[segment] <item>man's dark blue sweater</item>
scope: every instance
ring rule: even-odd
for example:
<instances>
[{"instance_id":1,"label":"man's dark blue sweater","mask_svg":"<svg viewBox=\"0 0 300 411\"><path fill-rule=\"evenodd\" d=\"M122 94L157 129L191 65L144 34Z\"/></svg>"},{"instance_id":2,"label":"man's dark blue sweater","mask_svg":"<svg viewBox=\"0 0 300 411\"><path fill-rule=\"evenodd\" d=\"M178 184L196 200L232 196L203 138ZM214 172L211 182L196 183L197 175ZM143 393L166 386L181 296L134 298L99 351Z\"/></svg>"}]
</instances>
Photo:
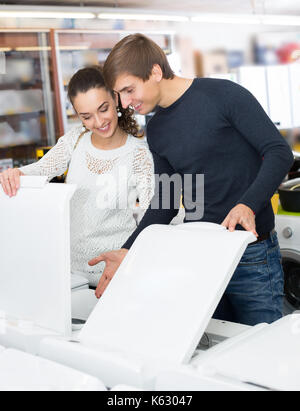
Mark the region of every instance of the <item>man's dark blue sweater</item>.
<instances>
[{"instance_id":1,"label":"man's dark blue sweater","mask_svg":"<svg viewBox=\"0 0 300 411\"><path fill-rule=\"evenodd\" d=\"M255 98L244 88L229 80L205 79L195 79L192 85L177 101L167 108L160 108L148 125L147 131L148 143L154 159L155 173L172 175L178 173L183 177L187 174L204 174L205 183L204 192L204 214L201 221L211 222L221 224L232 208L239 204L243 204L251 208L256 216L256 230L259 235L268 234L274 227L274 216L270 199L292 166L293 158L290 148ZM170 210L148 208L138 228L122 247L129 249L140 232L150 224L169 224L178 211L173 205ZM160 194L157 186L155 196ZM196 185L193 189L195 195Z\"/></svg>"}]
</instances>

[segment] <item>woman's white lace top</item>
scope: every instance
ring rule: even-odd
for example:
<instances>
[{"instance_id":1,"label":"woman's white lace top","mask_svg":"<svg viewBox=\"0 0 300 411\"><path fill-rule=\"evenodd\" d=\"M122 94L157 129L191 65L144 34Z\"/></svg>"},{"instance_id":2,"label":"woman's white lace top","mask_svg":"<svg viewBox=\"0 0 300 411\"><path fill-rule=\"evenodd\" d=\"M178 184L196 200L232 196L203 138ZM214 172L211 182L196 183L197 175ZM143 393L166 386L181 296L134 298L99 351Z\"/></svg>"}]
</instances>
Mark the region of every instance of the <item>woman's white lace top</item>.
<instances>
[{"instance_id":1,"label":"woman's white lace top","mask_svg":"<svg viewBox=\"0 0 300 411\"><path fill-rule=\"evenodd\" d=\"M152 156L145 141L129 135L126 144L119 148L111 150L101 150L94 147L91 140L91 132L86 133L76 144L82 131L81 127L76 127L59 139L58 143L38 162L20 169L25 175L48 176L49 181L56 176L62 175L68 170L66 183L77 185L77 189L71 202L71 259L72 273L84 275L89 281L90 285L97 286L105 264L101 263L94 267L88 266L88 261L104 252L120 248L136 228L137 224L134 216L136 200L139 199L140 207L145 211L148 207L154 193L154 169Z\"/></svg>"}]
</instances>

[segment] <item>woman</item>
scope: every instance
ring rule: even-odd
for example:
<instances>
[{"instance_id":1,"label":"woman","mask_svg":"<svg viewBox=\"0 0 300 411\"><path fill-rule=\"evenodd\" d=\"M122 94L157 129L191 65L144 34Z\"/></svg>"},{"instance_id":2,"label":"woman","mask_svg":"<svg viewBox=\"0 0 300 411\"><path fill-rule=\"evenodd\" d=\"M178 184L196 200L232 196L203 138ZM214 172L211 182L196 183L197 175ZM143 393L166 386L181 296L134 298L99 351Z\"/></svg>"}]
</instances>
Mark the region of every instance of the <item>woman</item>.
<instances>
[{"instance_id":1,"label":"woman","mask_svg":"<svg viewBox=\"0 0 300 411\"><path fill-rule=\"evenodd\" d=\"M93 287L97 286L103 270L103 264L96 267L89 267L88 262L94 257L106 251L120 248L136 228L134 209L138 197L141 208L145 210L148 206L153 195L154 185L154 176L152 156L145 141L138 138L138 128L133 116L133 109L123 109L119 104L119 97L105 86L100 67L90 67L81 70L74 75L68 87L68 96L83 125L73 129L59 139L57 144L37 163L18 169L8 170L0 175L0 182L7 195L14 196L20 186L20 175L48 176L49 180L68 171L66 183L78 185L71 203L71 259L72 273L78 273L85 276Z\"/></svg>"}]
</instances>

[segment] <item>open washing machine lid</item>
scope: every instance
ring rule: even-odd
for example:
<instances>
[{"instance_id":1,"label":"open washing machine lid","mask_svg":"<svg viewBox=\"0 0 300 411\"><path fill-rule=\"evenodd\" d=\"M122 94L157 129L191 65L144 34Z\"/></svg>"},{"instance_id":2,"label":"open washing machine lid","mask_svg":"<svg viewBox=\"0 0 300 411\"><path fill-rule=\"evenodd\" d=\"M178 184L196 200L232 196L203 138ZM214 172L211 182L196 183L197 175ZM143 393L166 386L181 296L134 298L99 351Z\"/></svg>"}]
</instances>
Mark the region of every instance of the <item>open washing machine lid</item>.
<instances>
[{"instance_id":1,"label":"open washing machine lid","mask_svg":"<svg viewBox=\"0 0 300 411\"><path fill-rule=\"evenodd\" d=\"M177 226L153 225L145 229L138 237L79 335L79 339L84 345L101 347L110 351L125 352L130 355L148 360L159 360L173 363L188 363L206 328L248 244L256 240L251 232L238 231L230 232L221 226L207 223L189 223Z\"/></svg>"},{"instance_id":2,"label":"open washing machine lid","mask_svg":"<svg viewBox=\"0 0 300 411\"><path fill-rule=\"evenodd\" d=\"M209 354L208 361L205 360L205 354L202 361L200 356L200 369L207 367L216 374L228 377L231 379L247 383L272 390L295 391L300 391L300 358L299 354L300 338L300 314L292 314L270 325L257 327L257 332L245 333L236 338L235 344L231 341L227 348L225 343L223 347L216 347L214 356L212 350Z\"/></svg>"},{"instance_id":3,"label":"open washing machine lid","mask_svg":"<svg viewBox=\"0 0 300 411\"><path fill-rule=\"evenodd\" d=\"M1 265L0 276L0 310L7 318L11 317L20 320L28 320L38 326L68 336L71 332L71 293L70 258L70 227L69 206L70 200L76 189L75 185L55 184L46 184L46 177L21 177L21 187L16 196L11 198L5 195L0 185L0 221L1 233L0 256Z\"/></svg>"}]
</instances>

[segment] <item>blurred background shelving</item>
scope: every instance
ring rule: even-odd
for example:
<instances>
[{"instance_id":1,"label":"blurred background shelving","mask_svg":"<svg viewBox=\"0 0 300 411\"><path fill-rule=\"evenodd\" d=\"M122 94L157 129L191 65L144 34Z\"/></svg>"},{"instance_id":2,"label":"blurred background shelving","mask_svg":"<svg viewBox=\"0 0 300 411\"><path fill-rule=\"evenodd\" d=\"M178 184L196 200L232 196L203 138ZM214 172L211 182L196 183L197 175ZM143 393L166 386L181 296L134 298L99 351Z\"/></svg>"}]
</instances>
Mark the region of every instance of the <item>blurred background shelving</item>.
<instances>
[{"instance_id":1,"label":"blurred background shelving","mask_svg":"<svg viewBox=\"0 0 300 411\"><path fill-rule=\"evenodd\" d=\"M74 126L80 124L72 106L67 97L67 86L74 73L81 68L92 65L103 64L114 45L130 32L124 31L73 30L46 30L38 31L0 30L0 52L5 53L5 72L0 75L0 171L12 165L17 166L24 165L36 160L36 148L52 146L56 143L57 139ZM147 32L146 34L159 44L173 61L179 61L175 54L173 33ZM146 122L144 116L138 116L139 125L144 129Z\"/></svg>"},{"instance_id":2,"label":"blurred background shelving","mask_svg":"<svg viewBox=\"0 0 300 411\"><path fill-rule=\"evenodd\" d=\"M299 148L300 134L300 24L293 21L300 12L300 6L294 1L288 0L284 3L278 0L266 1L263 9L258 1L222 0L189 0L189 8L177 0L170 0L155 3L155 10L145 1L127 5L122 3L119 7L110 9L111 17L105 20L101 14L106 11L95 0L89 8L75 0L69 8L69 2L53 0L54 6L44 7L48 2L35 0L36 6L27 6L23 0L24 7L30 15L26 17L1 17L1 11L11 6L0 5L0 170L11 162L15 165L30 163L35 159L36 148L53 146L58 138L79 122L67 97L67 86L72 75L79 69L89 65L102 64L115 44L122 38L131 33L141 32L152 38L165 52L175 73L187 77L216 77L235 81L247 88L255 95L271 119L294 149ZM35 12L60 12L65 11L64 16L50 17L34 17ZM149 118L137 116L140 127L144 129ZM79 17L83 10L93 14L91 18ZM14 3L15 11L21 2L7 1L3 4ZM136 17L124 18L133 9ZM77 17L69 17L68 12L75 13ZM265 23L273 16L272 24ZM155 18L155 14L160 14L160 20ZM153 17L147 18L149 12ZM119 16L114 18L115 11ZM83 7L75 7L79 3Z\"/></svg>"},{"instance_id":3,"label":"blurred background shelving","mask_svg":"<svg viewBox=\"0 0 300 411\"><path fill-rule=\"evenodd\" d=\"M13 31L0 30L0 51L5 50L5 68L4 73L0 75L0 159L12 158L14 166L28 163L35 159L36 147L55 143L55 116L53 100L54 93L51 78L51 50L49 44L49 31L41 31L23 32L19 30Z\"/></svg>"}]
</instances>

